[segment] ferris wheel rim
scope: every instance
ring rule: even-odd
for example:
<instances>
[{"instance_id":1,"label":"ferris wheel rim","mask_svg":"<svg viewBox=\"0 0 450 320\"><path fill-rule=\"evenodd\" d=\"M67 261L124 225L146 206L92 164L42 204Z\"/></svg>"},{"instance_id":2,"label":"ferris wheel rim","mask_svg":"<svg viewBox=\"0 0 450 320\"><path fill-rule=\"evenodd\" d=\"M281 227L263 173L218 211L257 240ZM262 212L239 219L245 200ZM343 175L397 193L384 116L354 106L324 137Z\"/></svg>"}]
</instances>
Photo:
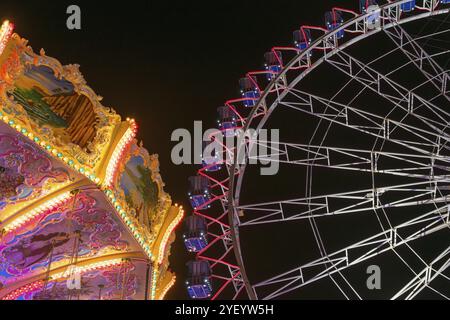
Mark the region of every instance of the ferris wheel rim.
<instances>
[{"instance_id":1,"label":"ferris wheel rim","mask_svg":"<svg viewBox=\"0 0 450 320\"><path fill-rule=\"evenodd\" d=\"M234 161L230 170L230 186L228 192L228 216L233 244L233 248L243 281L246 290L250 299L258 299L254 287L249 280L245 267L245 263L241 248L240 237L240 225L236 221L236 208L239 204L239 200L247 163L239 165L236 155L237 150L235 150ZM300 71L298 75L287 85L287 90L283 90L280 96L285 95L306 76L326 61L326 59L335 55L346 48L358 43L365 39L385 30L407 23L439 15L450 13L450 7L445 9L431 10L417 14L385 24L381 27L361 34L336 46L319 59L305 69ZM286 74L293 66L311 53L316 48L326 40L358 22L364 22L372 13L366 13L358 16L350 20L343 23L339 28L325 33L315 41L305 50L286 64L283 68L266 87L258 100L250 112L248 119L243 129L245 133L251 126L255 115L279 80L283 78ZM267 112L255 128L257 132L262 129L276 107L280 98L273 102ZM381 11L392 8L399 8L401 4L409 2L409 0L401 0L380 6ZM235 175L238 176L236 182Z\"/></svg>"}]
</instances>

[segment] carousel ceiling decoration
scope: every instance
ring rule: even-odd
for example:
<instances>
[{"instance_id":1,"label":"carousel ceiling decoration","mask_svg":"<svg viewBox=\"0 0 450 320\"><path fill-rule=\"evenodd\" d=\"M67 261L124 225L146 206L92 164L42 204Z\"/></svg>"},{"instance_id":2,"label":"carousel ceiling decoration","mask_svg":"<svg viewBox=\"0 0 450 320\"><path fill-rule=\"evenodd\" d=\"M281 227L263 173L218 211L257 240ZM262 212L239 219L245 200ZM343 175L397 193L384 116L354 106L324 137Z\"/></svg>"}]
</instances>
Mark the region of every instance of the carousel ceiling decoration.
<instances>
[{"instance_id":1,"label":"carousel ceiling decoration","mask_svg":"<svg viewBox=\"0 0 450 320\"><path fill-rule=\"evenodd\" d=\"M47 56L43 50L35 54L27 41L12 33L13 25L7 21L1 26L0 34L0 299L46 300L51 299L162 299L176 280L169 270L169 258L171 244L174 240L174 230L184 215L182 207L172 204L171 197L163 190L164 184L160 175L158 157L150 154L136 141L137 123L132 119L123 120L111 109L101 105L102 98L88 87L77 65L62 65L55 59ZM68 284L76 276L79 281L74 287Z\"/></svg>"}]
</instances>

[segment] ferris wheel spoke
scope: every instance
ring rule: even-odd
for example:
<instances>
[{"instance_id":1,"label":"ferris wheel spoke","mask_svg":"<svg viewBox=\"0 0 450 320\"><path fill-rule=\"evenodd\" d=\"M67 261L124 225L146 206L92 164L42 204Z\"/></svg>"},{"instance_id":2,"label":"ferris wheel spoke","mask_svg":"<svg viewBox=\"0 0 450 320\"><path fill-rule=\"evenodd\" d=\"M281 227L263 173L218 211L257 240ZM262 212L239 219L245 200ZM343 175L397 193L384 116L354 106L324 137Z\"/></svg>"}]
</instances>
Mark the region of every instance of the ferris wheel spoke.
<instances>
[{"instance_id":1,"label":"ferris wheel spoke","mask_svg":"<svg viewBox=\"0 0 450 320\"><path fill-rule=\"evenodd\" d=\"M450 264L450 247L447 247L443 252L428 265L420 272L409 282L392 297L392 299L398 299L406 295L405 299L410 300L417 296L423 289L430 286L431 282L439 276L441 276L450 282L450 278L442 274L449 268Z\"/></svg>"},{"instance_id":2,"label":"ferris wheel spoke","mask_svg":"<svg viewBox=\"0 0 450 320\"><path fill-rule=\"evenodd\" d=\"M429 180L434 178L439 179L439 176L435 176L434 169L440 168L445 171L450 161L448 157L441 156L437 154L430 155L398 153L372 150L366 150L302 144L256 140L250 142L249 151L247 156L249 163L263 163L276 162L293 165L320 167L341 170L357 171L401 176L425 179ZM392 165L388 166L384 164L386 160L396 161L397 165Z\"/></svg>"},{"instance_id":3,"label":"ferris wheel spoke","mask_svg":"<svg viewBox=\"0 0 450 320\"><path fill-rule=\"evenodd\" d=\"M405 63L394 69L393 69L387 73L386 74L387 78L408 66L414 62L410 61L412 62ZM438 53L429 54L431 58L434 58L445 55L450 54L450 50L446 50ZM417 86L416 88L419 88L427 84L427 83L431 83L434 79L435 78L431 78ZM436 78L442 76L446 73L446 71L442 71L444 72L435 76ZM434 101L438 97L443 95L443 93L442 92L437 95L435 99L431 99L430 101ZM393 52L394 52L398 49L394 49Z\"/></svg>"},{"instance_id":4,"label":"ferris wheel spoke","mask_svg":"<svg viewBox=\"0 0 450 320\"><path fill-rule=\"evenodd\" d=\"M380 60L385 59L393 53L398 51L399 47L409 45L411 41L416 42L420 40L434 38L432 37L445 34L450 32L450 29L447 29L439 31L430 33L422 35L416 35L416 37L410 39L410 41L405 41L397 45L396 47L381 55L375 59L366 64L370 66L377 62L382 61ZM428 56L434 59L435 58L442 55L449 54L450 52L447 48L439 47L428 45L430 47L443 50L439 52L431 54ZM398 71L413 63L411 60L410 62L403 64L387 73L386 72L386 76L388 77Z\"/></svg>"},{"instance_id":5,"label":"ferris wheel spoke","mask_svg":"<svg viewBox=\"0 0 450 320\"><path fill-rule=\"evenodd\" d=\"M322 97L298 90L294 90L290 94L290 98L295 98L297 101L284 100L279 102L280 105L318 118L325 121L343 126L371 136L397 144L422 154L431 155L433 150L448 149L446 142L450 140L450 136L444 132L436 133L437 132L414 127L392 119L386 116L381 116L336 102ZM409 140L405 139L405 134L409 136ZM404 135L399 136L400 132Z\"/></svg>"},{"instance_id":6,"label":"ferris wheel spoke","mask_svg":"<svg viewBox=\"0 0 450 320\"><path fill-rule=\"evenodd\" d=\"M334 274L340 272L376 256L411 242L442 230L449 229L450 224L449 219L449 207L445 205L401 224L358 242L313 261L295 268L289 271L256 284L253 287L255 291L259 288L278 286L280 287L263 297L263 299L272 299L280 296ZM440 214L445 211L445 216Z\"/></svg>"},{"instance_id":7,"label":"ferris wheel spoke","mask_svg":"<svg viewBox=\"0 0 450 320\"><path fill-rule=\"evenodd\" d=\"M435 205L439 203L446 203L450 200L450 196L441 193L443 190L448 189L446 180L441 181L423 181L414 183L392 186L374 188L348 192L277 201L262 203L244 205L240 205L235 208L237 213L236 217L238 222L241 227L245 226L292 221L355 213L361 213L388 208L416 206L423 205Z\"/></svg>"},{"instance_id":8,"label":"ferris wheel spoke","mask_svg":"<svg viewBox=\"0 0 450 320\"><path fill-rule=\"evenodd\" d=\"M390 78L365 64L344 51L340 51L325 60L330 64L368 89L382 97L391 103L396 107L400 108L412 116L419 115L423 122L433 128L433 123L428 121L427 117L418 112L425 111L422 107L425 107L427 112L433 115L437 119L433 122L439 122L444 128L448 128L448 124L450 120L450 113L432 103L430 99L423 98L413 90L409 90ZM438 133L445 134L441 129ZM440 129L435 127L434 129Z\"/></svg>"},{"instance_id":9,"label":"ferris wheel spoke","mask_svg":"<svg viewBox=\"0 0 450 320\"><path fill-rule=\"evenodd\" d=\"M392 28L384 29L385 32L388 36L398 47L405 55L439 91L444 96L450 101L447 95L447 88L449 84L450 77L448 71L444 71L444 70L407 32L403 27L394 22ZM407 46L403 44L407 42Z\"/></svg>"},{"instance_id":10,"label":"ferris wheel spoke","mask_svg":"<svg viewBox=\"0 0 450 320\"><path fill-rule=\"evenodd\" d=\"M397 121L389 118L389 114L385 115L379 115L345 104L300 90L291 87L288 98L280 102L280 104L308 112L313 115L329 120L336 120L351 127L353 122L364 121L365 125L356 125L356 128L371 130L385 130L388 122L394 125L401 123L401 121ZM450 134L445 131L449 127L447 120L440 115L435 119L431 119L424 115L419 114L415 111L429 104L429 102L416 95L412 94L407 106L402 106L403 115L402 120L408 116L413 118L426 125L428 129L432 129L435 136L450 139ZM430 131L417 128L417 133L422 134ZM414 127L403 125L413 130ZM390 128L389 133L395 129ZM401 100L392 102L396 103Z\"/></svg>"}]
</instances>

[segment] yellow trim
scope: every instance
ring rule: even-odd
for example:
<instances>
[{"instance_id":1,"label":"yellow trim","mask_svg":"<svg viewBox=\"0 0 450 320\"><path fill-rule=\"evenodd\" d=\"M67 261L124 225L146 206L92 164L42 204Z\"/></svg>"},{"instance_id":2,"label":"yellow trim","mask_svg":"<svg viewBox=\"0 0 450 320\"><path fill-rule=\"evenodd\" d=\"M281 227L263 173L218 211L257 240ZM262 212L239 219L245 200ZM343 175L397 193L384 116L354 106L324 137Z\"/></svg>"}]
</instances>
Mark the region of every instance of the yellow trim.
<instances>
[{"instance_id":1,"label":"yellow trim","mask_svg":"<svg viewBox=\"0 0 450 320\"><path fill-rule=\"evenodd\" d=\"M160 233L154 245L152 250L153 256L157 256L157 263L160 264L162 263L166 254L167 245L172 234L176 227L181 221L184 215L184 211L182 206L175 205L170 208L166 218L160 230L165 230L164 233Z\"/></svg>"},{"instance_id":2,"label":"yellow trim","mask_svg":"<svg viewBox=\"0 0 450 320\"><path fill-rule=\"evenodd\" d=\"M157 267L159 266L155 265L154 264L153 269L151 283L151 289L150 298L151 300L155 300L156 298L156 293L158 278L158 272Z\"/></svg>"},{"instance_id":3,"label":"yellow trim","mask_svg":"<svg viewBox=\"0 0 450 320\"><path fill-rule=\"evenodd\" d=\"M151 244L145 233L144 227L140 225L134 217L128 213L128 206L126 203L122 202L115 198L114 193L111 189L103 190L110 201L115 211L123 221L128 228L130 232L135 239L142 248L149 258L153 261L154 257L151 251L150 244Z\"/></svg>"},{"instance_id":4,"label":"yellow trim","mask_svg":"<svg viewBox=\"0 0 450 320\"><path fill-rule=\"evenodd\" d=\"M76 266L79 268L85 268L86 271L90 271L86 267L97 265L102 262L116 261L120 259L130 259L134 260L141 259L145 262L145 257L143 257L141 252L121 252L123 253L118 253L100 256L100 257L81 259L77 262ZM41 273L33 276L16 282L8 286L4 289L0 290L0 299L6 296L12 292L28 284L41 280L45 280L46 272ZM65 264L51 269L49 273L49 277L51 278L56 275L61 277L65 270L73 264L67 263ZM68 258L67 261L71 261Z\"/></svg>"},{"instance_id":5,"label":"yellow trim","mask_svg":"<svg viewBox=\"0 0 450 320\"><path fill-rule=\"evenodd\" d=\"M126 121L121 123L115 129L111 137L111 142L104 157L99 161L97 165L96 170L97 175L104 186L106 174L107 169L111 161L111 158L116 150L117 146L125 135L127 131L131 126L130 122Z\"/></svg>"},{"instance_id":6,"label":"yellow trim","mask_svg":"<svg viewBox=\"0 0 450 320\"><path fill-rule=\"evenodd\" d=\"M0 230L3 229L7 230L8 226L12 224L19 219L31 213L37 209L40 211L45 211L50 204L51 206L53 201L60 196L89 185L89 180L83 179L71 184L58 189L44 197L38 199L29 204L23 208L17 211L12 215L8 217L0 223Z\"/></svg>"},{"instance_id":7,"label":"yellow trim","mask_svg":"<svg viewBox=\"0 0 450 320\"><path fill-rule=\"evenodd\" d=\"M162 282L161 284L160 282L159 288L163 287L162 291L161 289L157 290L157 294L156 299L159 300L164 300L165 297L168 292L174 285L176 281L176 276L169 272L167 272ZM162 286L165 285L164 287Z\"/></svg>"}]
</instances>

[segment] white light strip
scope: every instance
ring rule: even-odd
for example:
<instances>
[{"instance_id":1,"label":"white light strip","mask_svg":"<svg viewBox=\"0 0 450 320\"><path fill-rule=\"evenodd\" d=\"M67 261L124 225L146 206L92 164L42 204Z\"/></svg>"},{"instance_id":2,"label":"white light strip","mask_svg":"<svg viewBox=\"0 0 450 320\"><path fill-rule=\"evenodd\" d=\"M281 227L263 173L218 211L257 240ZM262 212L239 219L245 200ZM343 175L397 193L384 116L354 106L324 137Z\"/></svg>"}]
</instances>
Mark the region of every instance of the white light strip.
<instances>
[{"instance_id":1,"label":"white light strip","mask_svg":"<svg viewBox=\"0 0 450 320\"><path fill-rule=\"evenodd\" d=\"M182 207L180 205L178 214L165 231L165 233L161 242L159 249L158 255L158 259L157 264L161 264L165 256L165 253L167 245L169 238L170 237L177 226L181 221L184 215L184 211ZM177 204L176 207L178 207Z\"/></svg>"},{"instance_id":2,"label":"white light strip","mask_svg":"<svg viewBox=\"0 0 450 320\"><path fill-rule=\"evenodd\" d=\"M72 198L73 195L69 192L64 193L55 197L41 205L20 216L9 223L4 227L5 232L9 232L23 225L38 215L54 209L58 207L58 206Z\"/></svg>"},{"instance_id":3,"label":"white light strip","mask_svg":"<svg viewBox=\"0 0 450 320\"><path fill-rule=\"evenodd\" d=\"M7 20L3 22L3 23L0 30L0 55L2 54L8 42L11 37L14 27L14 25Z\"/></svg>"},{"instance_id":4,"label":"white light strip","mask_svg":"<svg viewBox=\"0 0 450 320\"><path fill-rule=\"evenodd\" d=\"M133 125L129 128L127 130L120 140L115 149L108 164L106 171L106 174L104 182L104 186L108 187L112 186L115 173L124 151L127 146L136 135L136 127L134 121L130 120Z\"/></svg>"},{"instance_id":5,"label":"white light strip","mask_svg":"<svg viewBox=\"0 0 450 320\"><path fill-rule=\"evenodd\" d=\"M88 272L93 270L107 267L117 265L119 265L123 263L123 259L110 259L112 260L108 260L94 263L84 266L69 266L65 271L55 274L50 277L54 280L55 280L68 277L72 274L79 274Z\"/></svg>"},{"instance_id":6,"label":"white light strip","mask_svg":"<svg viewBox=\"0 0 450 320\"><path fill-rule=\"evenodd\" d=\"M158 298L158 300L164 300L164 298L169 290L172 288L176 281L176 276L173 276L170 282L169 283L164 289Z\"/></svg>"}]
</instances>

